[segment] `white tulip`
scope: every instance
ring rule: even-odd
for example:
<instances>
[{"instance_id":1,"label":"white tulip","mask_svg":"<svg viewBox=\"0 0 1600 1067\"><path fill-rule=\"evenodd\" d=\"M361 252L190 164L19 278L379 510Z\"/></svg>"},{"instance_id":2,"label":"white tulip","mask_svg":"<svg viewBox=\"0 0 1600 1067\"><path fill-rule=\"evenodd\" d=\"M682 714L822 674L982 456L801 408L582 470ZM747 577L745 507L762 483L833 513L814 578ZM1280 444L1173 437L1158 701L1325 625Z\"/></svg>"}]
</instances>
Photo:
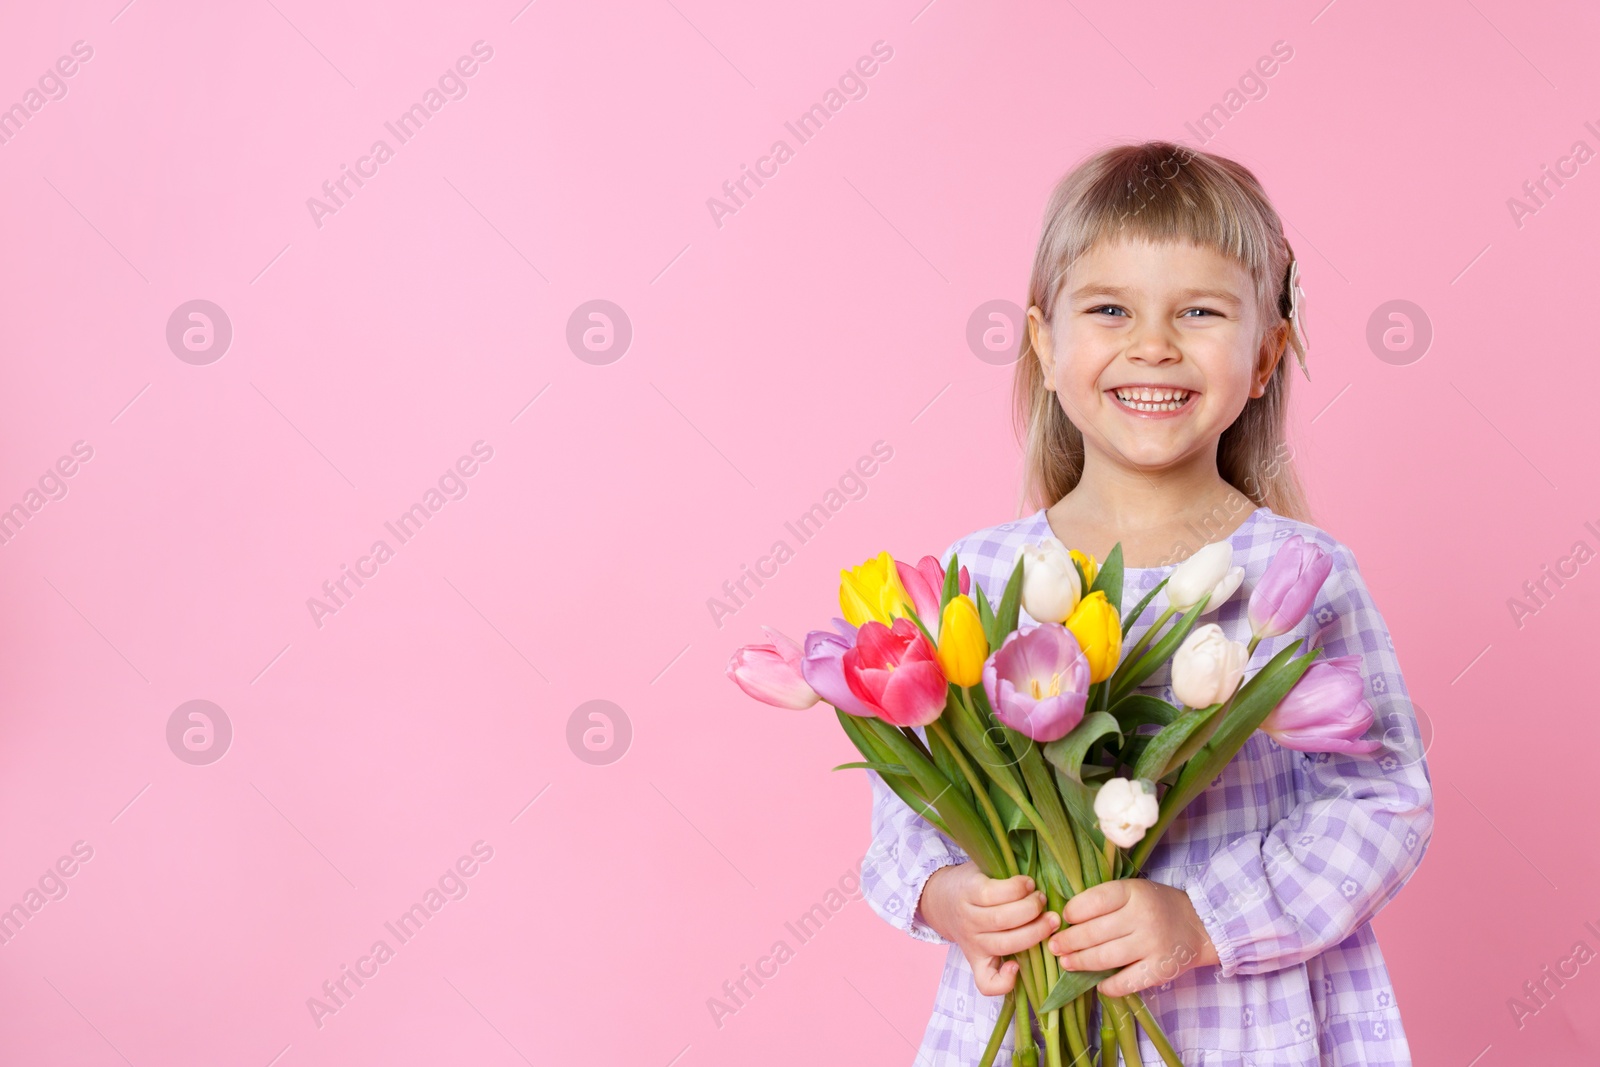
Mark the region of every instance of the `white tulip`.
<instances>
[{"instance_id":1,"label":"white tulip","mask_svg":"<svg viewBox=\"0 0 1600 1067\"><path fill-rule=\"evenodd\" d=\"M1159 801L1150 783L1143 779L1110 778L1102 785L1096 794L1093 807L1101 829L1107 839L1122 848L1131 848L1141 840L1149 828L1155 825L1160 816Z\"/></svg>"},{"instance_id":2,"label":"white tulip","mask_svg":"<svg viewBox=\"0 0 1600 1067\"><path fill-rule=\"evenodd\" d=\"M1228 640L1219 625L1210 623L1196 627L1184 640L1173 657L1171 675L1173 692L1179 701L1192 708L1203 708L1228 700L1239 686L1249 657L1248 646L1242 642Z\"/></svg>"},{"instance_id":3,"label":"white tulip","mask_svg":"<svg viewBox=\"0 0 1600 1067\"><path fill-rule=\"evenodd\" d=\"M1208 608L1222 602L1215 592L1231 573L1232 547L1228 542L1215 542L1204 546L1177 566L1164 588L1169 604L1178 611L1182 612L1193 606L1207 593L1213 593L1213 599Z\"/></svg>"},{"instance_id":4,"label":"white tulip","mask_svg":"<svg viewBox=\"0 0 1600 1067\"><path fill-rule=\"evenodd\" d=\"M1215 587L1204 611L1200 612L1202 617L1214 611L1230 599L1242 583L1244 575L1244 568L1235 566L1231 569Z\"/></svg>"},{"instance_id":5,"label":"white tulip","mask_svg":"<svg viewBox=\"0 0 1600 1067\"><path fill-rule=\"evenodd\" d=\"M1058 538L1048 537L1035 544L1022 546L1017 555L1023 562L1021 605L1028 615L1041 623L1064 622L1076 608L1082 595L1080 577L1066 546Z\"/></svg>"}]
</instances>

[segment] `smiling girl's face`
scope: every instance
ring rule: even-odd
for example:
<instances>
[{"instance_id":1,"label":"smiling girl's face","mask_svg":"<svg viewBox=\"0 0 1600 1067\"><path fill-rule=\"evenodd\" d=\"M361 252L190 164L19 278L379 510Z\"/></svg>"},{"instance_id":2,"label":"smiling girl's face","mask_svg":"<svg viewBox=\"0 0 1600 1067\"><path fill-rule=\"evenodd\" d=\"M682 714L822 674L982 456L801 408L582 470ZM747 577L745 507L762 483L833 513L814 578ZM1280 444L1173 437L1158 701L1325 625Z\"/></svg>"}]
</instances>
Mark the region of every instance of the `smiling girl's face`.
<instances>
[{"instance_id":1,"label":"smiling girl's face","mask_svg":"<svg viewBox=\"0 0 1600 1067\"><path fill-rule=\"evenodd\" d=\"M1264 348L1253 282L1241 263L1194 243L1102 242L1078 258L1066 276L1051 324L1045 323L1038 307L1029 308L1029 329L1049 388L1056 392L1066 414L1084 435L1086 450L1122 465L1150 472L1206 461L1214 472L1217 442L1252 397L1261 396L1283 350L1286 323Z\"/></svg>"}]
</instances>

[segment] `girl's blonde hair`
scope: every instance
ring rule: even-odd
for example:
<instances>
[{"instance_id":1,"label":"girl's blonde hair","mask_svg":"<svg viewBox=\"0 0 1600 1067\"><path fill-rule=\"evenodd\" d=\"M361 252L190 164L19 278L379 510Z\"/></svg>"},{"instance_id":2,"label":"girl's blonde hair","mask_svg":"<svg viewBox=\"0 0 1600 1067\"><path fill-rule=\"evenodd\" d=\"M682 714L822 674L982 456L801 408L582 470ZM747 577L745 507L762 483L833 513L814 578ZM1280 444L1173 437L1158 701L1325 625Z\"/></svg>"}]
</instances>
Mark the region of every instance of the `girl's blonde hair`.
<instances>
[{"instance_id":1,"label":"girl's blonde hair","mask_svg":"<svg viewBox=\"0 0 1600 1067\"><path fill-rule=\"evenodd\" d=\"M1253 173L1237 162L1168 141L1110 146L1083 161L1060 180L1049 199L1029 284L1029 300L1051 324L1067 271L1077 259L1103 239L1186 240L1240 261L1254 280L1264 346L1275 342L1279 330L1287 329L1287 341L1304 367L1305 344L1289 315L1299 311L1289 276L1294 257L1279 217ZM1217 459L1220 476L1255 503L1281 515L1310 522L1310 510L1292 463L1285 434L1291 360L1280 358L1262 396L1249 399L1239 417L1220 437ZM1084 444L1081 431L1069 420L1055 393L1045 388L1044 372L1025 328L1014 381L1014 421L1025 446L1024 507L1050 507L1077 486L1083 472Z\"/></svg>"}]
</instances>

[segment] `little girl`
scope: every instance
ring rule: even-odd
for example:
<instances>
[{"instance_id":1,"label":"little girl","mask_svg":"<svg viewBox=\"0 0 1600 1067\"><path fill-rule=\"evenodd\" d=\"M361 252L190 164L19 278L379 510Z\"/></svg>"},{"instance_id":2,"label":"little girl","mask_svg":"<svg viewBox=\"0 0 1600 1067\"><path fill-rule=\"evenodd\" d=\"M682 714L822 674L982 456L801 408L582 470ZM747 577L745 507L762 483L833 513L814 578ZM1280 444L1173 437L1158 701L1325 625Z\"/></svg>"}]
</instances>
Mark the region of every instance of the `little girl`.
<instances>
[{"instance_id":1,"label":"little girl","mask_svg":"<svg viewBox=\"0 0 1600 1067\"><path fill-rule=\"evenodd\" d=\"M1257 648L1247 675L1296 638L1325 649L1321 659L1357 654L1383 746L1369 754L1295 752L1258 730L1229 765L1169 828L1137 877L1090 888L1051 914L1029 878L985 878L963 851L872 776L874 845L861 875L866 897L879 916L916 938L950 946L919 1066L977 1064L1017 970L1005 957L1045 940L1067 970L1125 969L1099 986L1109 996L1139 991L1186 1065L1201 1067L1395 1067L1412 1063L1397 1001L1370 921L1418 868L1433 826L1431 782L1393 644L1349 548L1310 522L1285 441L1291 347L1305 368L1297 271L1278 216L1252 172L1231 160L1160 141L1103 150L1067 174L1051 197L1030 279L1027 334L1016 369L1016 416L1026 431L1027 495L1038 512L961 537L949 549L996 604L1021 547L1053 537L1100 560L1120 541L1126 566L1123 605L1132 605L1204 542L1228 541L1244 587L1210 616L1231 639L1248 640L1247 597L1284 538L1297 533L1333 556L1333 569L1301 626ZM1140 688L1172 703L1170 662ZM1129 632L1136 639L1164 608L1159 594ZM1140 1031L1145 1064L1160 1063L1156 1048ZM1010 1034L995 1063L1010 1064Z\"/></svg>"}]
</instances>

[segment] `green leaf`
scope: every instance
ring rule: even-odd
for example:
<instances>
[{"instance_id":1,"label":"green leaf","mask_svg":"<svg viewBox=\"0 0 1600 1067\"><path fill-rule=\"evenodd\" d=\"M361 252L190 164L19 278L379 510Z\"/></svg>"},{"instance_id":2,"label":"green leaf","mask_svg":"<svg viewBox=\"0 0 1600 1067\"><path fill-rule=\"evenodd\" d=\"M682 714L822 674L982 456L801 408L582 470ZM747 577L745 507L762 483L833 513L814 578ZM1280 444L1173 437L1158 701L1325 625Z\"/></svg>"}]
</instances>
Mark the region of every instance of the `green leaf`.
<instances>
[{"instance_id":1,"label":"green leaf","mask_svg":"<svg viewBox=\"0 0 1600 1067\"><path fill-rule=\"evenodd\" d=\"M1075 780L1081 781L1081 768L1089 746L1100 737L1115 733L1120 741L1122 732L1117 720L1107 712L1089 712L1075 728L1063 737L1044 746L1043 752L1049 762Z\"/></svg>"},{"instance_id":2,"label":"green leaf","mask_svg":"<svg viewBox=\"0 0 1600 1067\"><path fill-rule=\"evenodd\" d=\"M999 647L1000 642L996 640L996 632L998 628L993 608L987 595L974 578L973 585L980 621L982 627L991 652Z\"/></svg>"},{"instance_id":3,"label":"green leaf","mask_svg":"<svg viewBox=\"0 0 1600 1067\"><path fill-rule=\"evenodd\" d=\"M831 769L835 771L851 769L865 769L872 770L884 776L893 776L910 777L910 771L904 765L874 761L857 761L840 764Z\"/></svg>"},{"instance_id":4,"label":"green leaf","mask_svg":"<svg viewBox=\"0 0 1600 1067\"><path fill-rule=\"evenodd\" d=\"M1132 625L1137 620L1160 590L1169 582L1169 578L1164 578L1153 588L1142 599L1123 619L1122 630L1124 638L1126 638Z\"/></svg>"},{"instance_id":5,"label":"green leaf","mask_svg":"<svg viewBox=\"0 0 1600 1067\"><path fill-rule=\"evenodd\" d=\"M1029 873L1034 869L1040 856L1046 854L1037 849L1036 833L1030 829L1017 829L1009 835L1013 853L1018 863L1019 873Z\"/></svg>"},{"instance_id":6,"label":"green leaf","mask_svg":"<svg viewBox=\"0 0 1600 1067\"><path fill-rule=\"evenodd\" d=\"M1001 820L1003 826L1009 831L1016 831L1020 829L1032 829L1032 825L1025 815L1006 792L991 780L986 783L988 794Z\"/></svg>"},{"instance_id":7,"label":"green leaf","mask_svg":"<svg viewBox=\"0 0 1600 1067\"><path fill-rule=\"evenodd\" d=\"M1160 664L1171 658L1183 640L1198 622L1210 598L1209 592L1172 626L1164 636L1132 663L1124 663L1118 667L1112 678L1111 704L1115 704L1146 680Z\"/></svg>"},{"instance_id":8,"label":"green leaf","mask_svg":"<svg viewBox=\"0 0 1600 1067\"><path fill-rule=\"evenodd\" d=\"M1019 555L1003 593L996 617L997 631L1000 641L991 641L991 649L995 649L1017 626L1019 615L1021 591L1024 571L1024 559Z\"/></svg>"},{"instance_id":9,"label":"green leaf","mask_svg":"<svg viewBox=\"0 0 1600 1067\"><path fill-rule=\"evenodd\" d=\"M970 800L975 800L970 785L954 755L935 732L929 730L928 739L930 753L937 768L952 784L954 788Z\"/></svg>"},{"instance_id":10,"label":"green leaf","mask_svg":"<svg viewBox=\"0 0 1600 1067\"><path fill-rule=\"evenodd\" d=\"M947 823L927 800L914 776L883 775L883 779L892 791L912 810L916 812L947 836L955 837ZM888 762L879 758L886 750L877 736L856 717L835 709L842 728L861 753L869 758L868 762Z\"/></svg>"},{"instance_id":11,"label":"green leaf","mask_svg":"<svg viewBox=\"0 0 1600 1067\"><path fill-rule=\"evenodd\" d=\"M941 618L944 607L959 593L959 574L960 568L959 559L957 553L952 553L940 599Z\"/></svg>"},{"instance_id":12,"label":"green leaf","mask_svg":"<svg viewBox=\"0 0 1600 1067\"><path fill-rule=\"evenodd\" d=\"M1103 834L1098 828L1098 819L1093 810L1094 796L1098 787L1088 785L1071 777L1058 768L1052 768L1057 787L1068 815L1076 828L1094 837L1096 848L1103 847ZM1086 867L1090 861L1088 857L1083 857Z\"/></svg>"},{"instance_id":13,"label":"green leaf","mask_svg":"<svg viewBox=\"0 0 1600 1067\"><path fill-rule=\"evenodd\" d=\"M1095 986L1101 981L1118 973L1120 969L1096 971L1074 971L1064 972L1047 994L1042 1005L1034 1010L1042 1015L1064 1007Z\"/></svg>"},{"instance_id":14,"label":"green leaf","mask_svg":"<svg viewBox=\"0 0 1600 1067\"><path fill-rule=\"evenodd\" d=\"M1131 734L1140 724L1152 723L1165 727L1178 718L1180 713L1177 707L1156 697L1143 694L1131 694L1124 697L1112 706L1109 713L1115 717L1125 732Z\"/></svg>"},{"instance_id":15,"label":"green leaf","mask_svg":"<svg viewBox=\"0 0 1600 1067\"><path fill-rule=\"evenodd\" d=\"M1216 761L1218 767L1206 776L1206 781L1215 776L1237 752L1310 666L1313 659L1322 651L1320 647L1295 658L1301 642L1297 640L1282 650L1237 692L1211 739L1190 761L1190 766ZM1217 763L1215 757L1224 753L1226 757Z\"/></svg>"},{"instance_id":16,"label":"green leaf","mask_svg":"<svg viewBox=\"0 0 1600 1067\"><path fill-rule=\"evenodd\" d=\"M1124 572L1123 557L1121 546L1119 541L1113 548L1100 568L1093 585L1088 592L1099 590L1104 591L1108 602L1114 610L1120 613Z\"/></svg>"},{"instance_id":17,"label":"green leaf","mask_svg":"<svg viewBox=\"0 0 1600 1067\"><path fill-rule=\"evenodd\" d=\"M1138 757L1133 777L1157 780L1166 774L1173 757L1190 737L1220 711L1223 705L1219 703L1203 709L1192 710L1184 713L1149 740Z\"/></svg>"}]
</instances>

